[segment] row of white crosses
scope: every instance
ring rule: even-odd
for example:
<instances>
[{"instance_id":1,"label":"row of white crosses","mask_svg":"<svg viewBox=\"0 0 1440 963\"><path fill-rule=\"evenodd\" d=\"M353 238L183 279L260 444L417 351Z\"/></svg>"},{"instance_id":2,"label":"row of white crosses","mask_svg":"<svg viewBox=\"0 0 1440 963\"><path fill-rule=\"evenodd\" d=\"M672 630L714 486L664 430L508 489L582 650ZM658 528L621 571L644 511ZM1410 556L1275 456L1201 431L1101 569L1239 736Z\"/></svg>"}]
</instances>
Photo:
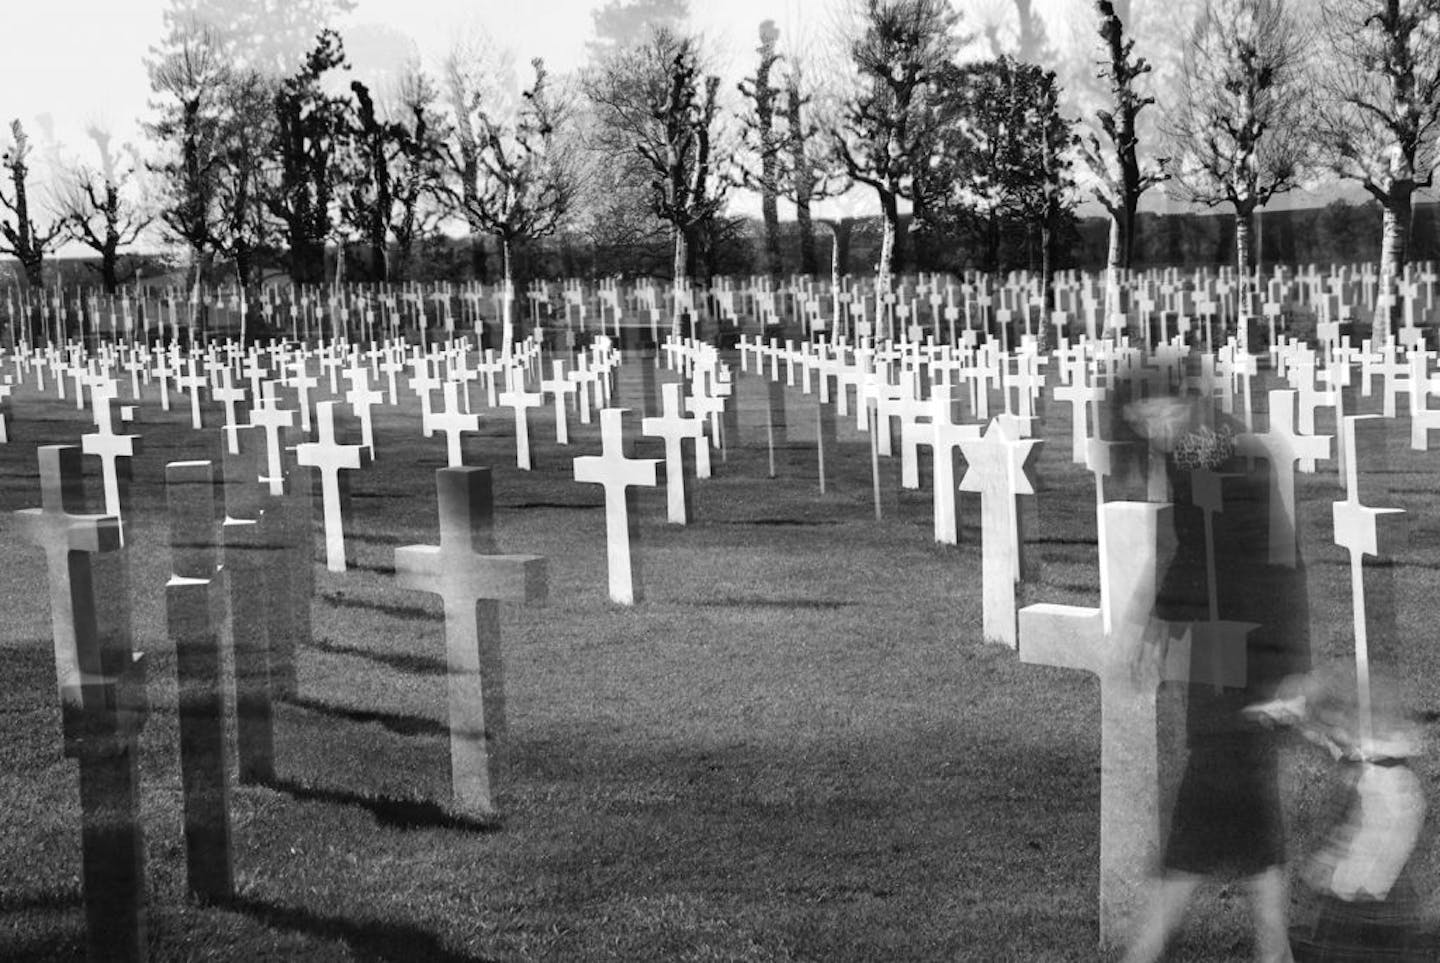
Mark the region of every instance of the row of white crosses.
<instances>
[{"instance_id":1,"label":"row of white crosses","mask_svg":"<svg viewBox=\"0 0 1440 963\"><path fill-rule=\"evenodd\" d=\"M1055 308L1045 317L1040 276L1021 271L999 278L974 272L896 277L887 288L872 279L842 276L834 280L796 275L787 279L717 277L708 285L688 279L676 286L643 279L628 284L609 277L592 284L575 279L533 282L523 299L531 302L531 324L540 327L542 304L561 316L566 327L619 333L622 324L657 327L680 311L728 324L798 322L807 335L822 332L915 339L928 328L952 343L991 325L1004 348L1011 348L1010 324L1033 336L1043 323L1061 337L1096 336L1134 322L1163 341L1200 323L1208 349L1215 323L1264 318L1273 343L1286 308L1298 304L1318 314L1324 338L1356 318L1374 318L1375 328L1410 348L1435 315L1437 278L1432 266L1408 265L1394 296L1382 291L1374 265L1277 269L1264 287L1244 294L1233 269L1156 270L1089 274L1077 271L1056 272L1050 283ZM268 286L258 304L269 323L289 321L292 335L372 338L377 324L386 331L418 319L421 311L452 338L459 329L479 331L483 323L499 324L515 297L500 284L490 291L476 284L419 286L411 284L279 289ZM184 323L189 326L202 303L242 312L246 299L240 290L206 292L197 300L190 291L173 290L159 298L149 295L108 296L112 332L121 335L116 323L123 315L125 337L134 337L142 302L147 328L180 332L177 305L189 304ZM71 305L75 316L87 316L86 331L100 332L92 296L44 299L8 288L1 308L16 338L28 331L24 304L40 307L45 331ZM1390 304L1399 304L1400 328L1389 331ZM1116 277L1125 296L1108 283ZM159 305L168 301L168 319Z\"/></svg>"},{"instance_id":2,"label":"row of white crosses","mask_svg":"<svg viewBox=\"0 0 1440 963\"><path fill-rule=\"evenodd\" d=\"M402 370L403 344L389 344L363 352L353 345L334 343L321 345L313 354L279 346L242 353L232 345L210 347L184 358L179 351L121 347L82 364L83 348L71 345L64 351L26 352L16 371L34 371L38 388L48 367L62 388L68 377L74 379L78 406L86 403L84 388L89 387L98 430L82 439L86 451L102 457L107 509L119 517L117 458L133 456L136 437L114 432L110 402L116 391L116 380L104 377L105 365L124 365L127 351L134 368L158 379L163 393L172 380L191 395L192 427L203 428L199 398L205 390L226 409L223 430L229 452L237 452L239 429L247 422L265 430L267 478L272 487L279 485L280 429L293 425L298 408L304 433L310 434L312 408L319 436L298 445L299 463L317 470L321 477L327 568L344 572L346 565L343 525L339 500L339 472L358 470L375 454L370 410L384 402L386 394L371 387L371 374L388 378ZM529 342L518 345L508 365L497 364L489 352L475 369L467 368L467 346L463 340L415 353L413 387L423 397L427 434L438 426L448 434L448 460L452 467L460 464L459 433L478 428L478 417L458 413L456 395L469 407L468 382L484 374L492 400L515 410L518 467L530 468L527 409L539 405L541 394L525 388L525 371L539 371L539 348ZM562 409L567 399L578 395L581 423L589 422L591 410L608 404L618 354L603 340L580 358L575 371L566 373L561 362L553 364L550 388ZM333 393L340 391L359 420L362 438L360 445L341 444L336 434L335 401L312 402L310 393L327 376ZM429 411L429 393L438 384L446 395L446 411L437 416ZM289 409L275 397L276 383L294 389L296 406ZM563 421L557 424L557 442L569 443ZM508 381L506 392L495 391L497 373ZM443 384L428 376L433 369L445 372ZM235 381L237 374L248 382L248 389ZM131 393L141 392L137 374ZM318 363L321 379L309 374Z\"/></svg>"},{"instance_id":3,"label":"row of white crosses","mask_svg":"<svg viewBox=\"0 0 1440 963\"><path fill-rule=\"evenodd\" d=\"M1026 465L1039 442L1015 436L1010 429L1024 424L1030 416L1012 414L1010 419L994 418L982 435L962 439L957 443L970 466L960 484L961 490L979 490L987 496L981 507L985 521L985 557L983 563L986 604L985 635L1015 644L1005 633L1015 626L1013 587L1018 574L1018 543L1013 522L1015 497L1027 490ZM1103 677L1109 679L1115 660L1116 639L1133 621L1115 608L1115 599L1146 598L1143 590L1137 595L1132 590L1146 580L1147 554L1125 540L1139 536L1142 544L1154 544L1150 535L1157 524L1157 510L1145 505L1140 519L1115 518L1126 513L1124 508L1101 507L1101 530L1108 533L1102 555L1105 576L1101 581L1110 593L1098 610L1072 613L1048 612L1042 608L1026 610L1032 622L1044 616L1052 623L1069 626L1060 635L1076 648L1064 663L1092 668L1100 664ZM575 460L576 479L606 486L608 543L611 549L611 596L620 602L634 600L633 591L626 599L630 567L628 541L615 535L628 529L628 518L623 514L625 490L633 486L656 484L656 465L654 461L627 459L623 453L622 409L605 409L602 414L603 454L597 458ZM1250 434L1242 436L1242 446L1250 446L1250 453L1285 465L1301 458L1290 418L1295 396L1286 390L1271 394L1271 427L1265 436ZM840 360L842 385L854 384L860 404L878 409L885 403L891 382L876 378L872 349L860 347L856 352L858 363ZM319 456L323 451L348 447L334 444L332 401L316 406L321 438L311 450L301 445L301 460L320 469L323 477L353 464L328 464ZM1376 510L1337 509L1337 542L1350 549L1355 559L1366 553L1375 541L1360 526L1345 519L1367 517ZM1134 356L1106 357L1098 346L1086 363L1069 366L1072 381L1089 377L1092 368L1113 373L1124 370L1133 377ZM688 358L696 399L717 398L722 379L712 377L717 373ZM932 422L949 414L948 384L943 380L947 369L941 363L928 371L936 386L931 390ZM92 403L98 397L101 407L108 407L110 389L91 385ZM452 595L456 598L478 590L472 587L443 588L449 610ZM678 420L679 394L678 390L667 393L667 412ZM275 410L272 385L268 396L263 387L257 409ZM1208 394L1216 390L1214 371L1202 375L1201 391ZM1030 660L1046 659L1043 643L1024 652ZM356 452L335 455L334 462L358 460L358 446L347 446ZM1358 505L1352 478L1346 505ZM1310 446L1305 457L1316 459L1324 456L1317 446ZM716 412L703 403L694 414L706 413L714 421ZM684 435L702 441L704 435L687 426ZM1273 472L1277 486L1284 486L1284 471ZM1102 698L1108 702L1117 697L1102 685ZM1221 659L1217 678L1223 675L1229 664ZM473 720L468 725L472 744L476 739ZM668 426L658 425L657 436L665 437ZM1167 379L1163 359L1157 377ZM1213 499L1207 503L1210 511L1216 510L1219 502ZM846 370L860 375L852 381L845 378ZM1021 372L1034 368L1018 367L1014 378L1022 378ZM228 376L221 374L222 391L228 386ZM1285 505L1284 497L1275 497L1271 504ZM1305 370L1304 363L1293 363L1293 370ZM1346 428L1353 433L1353 420L1346 419ZM342 370L332 363L327 370L332 373ZM1357 597L1357 620L1363 610ZM1043 629L1036 629L1037 640L1045 634ZM821 378L822 385L828 382L828 373ZM1350 459L1352 476L1354 462L1352 449ZM197 371L192 357L189 370ZM1153 700L1153 692L1140 698ZM475 790L483 796L489 788ZM1102 885L1102 892L1109 893L1111 888ZM327 516L330 502L327 485ZM227 413L227 423L236 416ZM446 540L442 534L442 555ZM85 382L77 377L77 387ZM352 366L349 371L364 370ZM1421 394L1415 390L1412 400ZM787 358L787 368L794 369Z\"/></svg>"},{"instance_id":4,"label":"row of white crosses","mask_svg":"<svg viewBox=\"0 0 1440 963\"><path fill-rule=\"evenodd\" d=\"M664 441L665 460L631 458L625 453L624 408L605 408L600 412L602 449L600 456L579 456L573 461L576 481L603 485L605 492L608 596L615 604L632 605L643 597L631 544L631 489L657 486L662 463L667 483L667 520L674 525L689 523L683 446L688 439L694 446L697 478L711 477L710 446L723 444L721 416L731 389L729 374L712 346L693 343L670 342L666 346L673 366L688 377L691 391L684 393L684 383L666 383L662 389L662 415L641 419L641 433Z\"/></svg>"}]
</instances>

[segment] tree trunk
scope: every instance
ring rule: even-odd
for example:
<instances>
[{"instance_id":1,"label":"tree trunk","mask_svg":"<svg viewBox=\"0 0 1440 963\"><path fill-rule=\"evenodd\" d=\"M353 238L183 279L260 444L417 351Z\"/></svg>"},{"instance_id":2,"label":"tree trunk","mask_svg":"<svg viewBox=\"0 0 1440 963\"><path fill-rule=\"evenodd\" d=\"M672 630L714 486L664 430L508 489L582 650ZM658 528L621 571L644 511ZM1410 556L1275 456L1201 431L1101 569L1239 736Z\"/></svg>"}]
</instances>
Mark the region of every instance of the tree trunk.
<instances>
[{"instance_id":1,"label":"tree trunk","mask_svg":"<svg viewBox=\"0 0 1440 963\"><path fill-rule=\"evenodd\" d=\"M1045 313L1041 320L1041 327L1043 331L1049 320L1049 314L1054 308L1054 298L1051 283L1054 245L1053 231L1048 217L1044 217L1041 221L1039 228L1040 236L1040 269L1042 309Z\"/></svg>"},{"instance_id":2,"label":"tree trunk","mask_svg":"<svg viewBox=\"0 0 1440 963\"><path fill-rule=\"evenodd\" d=\"M1107 333L1111 331L1112 318L1120 309L1120 273L1122 269L1124 244L1122 219L1118 212L1112 210L1110 214L1106 272L1106 288L1104 304L1104 316L1102 320L1102 329Z\"/></svg>"},{"instance_id":3,"label":"tree trunk","mask_svg":"<svg viewBox=\"0 0 1440 963\"><path fill-rule=\"evenodd\" d=\"M514 339L513 306L514 293L511 243L509 238L502 236L499 238L501 250L504 275L502 297L502 337L501 358L507 360L512 356Z\"/></svg>"},{"instance_id":4,"label":"tree trunk","mask_svg":"<svg viewBox=\"0 0 1440 963\"><path fill-rule=\"evenodd\" d=\"M27 284L33 289L43 289L43 255L38 251L26 252L22 263Z\"/></svg>"},{"instance_id":5,"label":"tree trunk","mask_svg":"<svg viewBox=\"0 0 1440 963\"><path fill-rule=\"evenodd\" d=\"M898 203L895 195L887 190L879 192L882 210L882 241L879 262L877 266L877 280L882 290L889 291L892 271L899 267L896 251L896 243L898 231Z\"/></svg>"},{"instance_id":6,"label":"tree trunk","mask_svg":"<svg viewBox=\"0 0 1440 963\"><path fill-rule=\"evenodd\" d=\"M775 175L772 170L768 170L763 176L765 188L762 198L762 215L764 223L766 272L773 278L779 279L782 269L782 259L777 194L774 187ZM767 169L775 168L774 157L768 157L765 162Z\"/></svg>"},{"instance_id":7,"label":"tree trunk","mask_svg":"<svg viewBox=\"0 0 1440 963\"><path fill-rule=\"evenodd\" d=\"M470 243L470 263L472 279L483 284L487 279L487 258L482 234L478 233L472 224Z\"/></svg>"},{"instance_id":8,"label":"tree trunk","mask_svg":"<svg viewBox=\"0 0 1440 963\"><path fill-rule=\"evenodd\" d=\"M1382 291L1391 291L1395 283L1401 276L1408 257L1412 207L1411 189L1407 186L1403 189L1397 186L1391 188L1384 210L1382 226L1381 277Z\"/></svg>"},{"instance_id":9,"label":"tree trunk","mask_svg":"<svg viewBox=\"0 0 1440 963\"><path fill-rule=\"evenodd\" d=\"M687 276L689 266L690 250L689 241L686 231L678 224L672 226L673 252L672 275L676 283Z\"/></svg>"},{"instance_id":10,"label":"tree trunk","mask_svg":"<svg viewBox=\"0 0 1440 963\"><path fill-rule=\"evenodd\" d=\"M390 278L388 246L383 235L378 241L373 239L371 243L371 267L373 280L382 283L388 283Z\"/></svg>"},{"instance_id":11,"label":"tree trunk","mask_svg":"<svg viewBox=\"0 0 1440 963\"><path fill-rule=\"evenodd\" d=\"M797 227L799 231L800 261L801 273L811 277L819 270L812 220L810 198L797 196L796 207Z\"/></svg>"},{"instance_id":12,"label":"tree trunk","mask_svg":"<svg viewBox=\"0 0 1440 963\"><path fill-rule=\"evenodd\" d=\"M1252 242L1253 212L1247 207L1237 205L1235 215L1235 236L1237 279L1242 299L1253 287L1253 249Z\"/></svg>"},{"instance_id":13,"label":"tree trunk","mask_svg":"<svg viewBox=\"0 0 1440 963\"><path fill-rule=\"evenodd\" d=\"M101 259L101 272L102 286L105 293L109 295L115 294L119 287L118 272L118 238L112 232L106 239Z\"/></svg>"},{"instance_id":14,"label":"tree trunk","mask_svg":"<svg viewBox=\"0 0 1440 963\"><path fill-rule=\"evenodd\" d=\"M690 253L687 233L681 225L675 224L672 229L674 244L673 281L675 288L674 309L672 313L671 335L677 339L681 337L681 304L679 295L687 281L687 271Z\"/></svg>"}]
</instances>

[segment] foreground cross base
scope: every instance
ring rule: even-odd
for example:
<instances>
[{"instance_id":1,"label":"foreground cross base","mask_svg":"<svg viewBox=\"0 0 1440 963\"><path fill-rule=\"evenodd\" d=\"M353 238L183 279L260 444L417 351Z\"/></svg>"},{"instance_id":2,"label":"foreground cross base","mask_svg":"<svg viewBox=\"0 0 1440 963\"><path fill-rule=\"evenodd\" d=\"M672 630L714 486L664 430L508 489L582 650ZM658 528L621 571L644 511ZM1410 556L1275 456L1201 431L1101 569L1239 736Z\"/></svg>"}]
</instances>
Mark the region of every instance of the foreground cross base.
<instances>
[{"instance_id":1,"label":"foreground cross base","mask_svg":"<svg viewBox=\"0 0 1440 963\"><path fill-rule=\"evenodd\" d=\"M494 798L495 771L503 744L505 715L498 609L499 600L533 602L546 598L546 560L537 556L502 556L493 554L491 477L489 468L445 468L436 471L440 532L440 546L414 545L395 549L396 577L403 587L440 595L444 602L453 803L461 814L490 818L497 814Z\"/></svg>"},{"instance_id":2,"label":"foreground cross base","mask_svg":"<svg viewBox=\"0 0 1440 963\"><path fill-rule=\"evenodd\" d=\"M1184 638L1171 642L1160 659L1160 641L1150 634L1170 629L1152 619L1158 585L1158 535L1169 519L1170 506L1146 502L1112 502L1101 506L1106 548L1100 562L1106 574L1100 608L1043 603L1024 607L1018 613L1021 662L1091 671L1099 678L1101 702L1100 889L1100 937L1102 946L1118 945L1126 936L1159 852L1159 779L1157 729L1157 691L1162 680L1244 687L1246 638L1253 624L1218 621L1191 624Z\"/></svg>"},{"instance_id":3,"label":"foreground cross base","mask_svg":"<svg viewBox=\"0 0 1440 963\"><path fill-rule=\"evenodd\" d=\"M137 740L147 712L143 656L132 651L127 612L121 617L102 608L94 556L120 549L120 521L112 516L71 514L83 499L81 452L76 446L42 446L38 452L42 490L42 508L16 512L16 519L26 538L44 550L48 561L52 624L66 758L78 760L82 824L82 876L87 928L87 960L137 963L147 958L143 837L138 816Z\"/></svg>"}]
</instances>

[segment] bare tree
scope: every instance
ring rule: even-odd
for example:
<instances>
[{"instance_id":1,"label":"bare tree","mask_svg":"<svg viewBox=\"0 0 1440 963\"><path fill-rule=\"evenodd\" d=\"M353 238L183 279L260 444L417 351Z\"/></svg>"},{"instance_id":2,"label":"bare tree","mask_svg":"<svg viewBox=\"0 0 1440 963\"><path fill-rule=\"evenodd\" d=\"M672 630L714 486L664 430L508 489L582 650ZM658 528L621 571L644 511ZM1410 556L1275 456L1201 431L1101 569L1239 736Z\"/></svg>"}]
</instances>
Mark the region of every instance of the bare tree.
<instances>
[{"instance_id":1,"label":"bare tree","mask_svg":"<svg viewBox=\"0 0 1440 963\"><path fill-rule=\"evenodd\" d=\"M1195 24L1184 59L1178 102L1167 131L1172 149L1172 191L1183 199L1212 207L1227 202L1235 211L1236 265L1242 285L1250 284L1254 262L1251 243L1253 215L1277 194L1292 189L1306 170L1311 141L1306 130L1307 96L1303 42L1296 23L1281 0L1210 0Z\"/></svg>"},{"instance_id":2,"label":"bare tree","mask_svg":"<svg viewBox=\"0 0 1440 963\"><path fill-rule=\"evenodd\" d=\"M469 232L471 271L473 279L484 282L488 276L485 239L488 233L485 225L472 215L478 202L477 190L482 178L480 156L483 149L482 134L472 115L472 106L478 103L489 103L500 96L500 92L513 67L513 59L509 52L497 50L486 37L471 32L458 37L445 58L442 70L448 125L446 143L448 165L454 172L462 189L457 210L466 220Z\"/></svg>"},{"instance_id":3,"label":"bare tree","mask_svg":"<svg viewBox=\"0 0 1440 963\"><path fill-rule=\"evenodd\" d=\"M698 38L656 27L645 45L621 52L608 59L587 82L587 94L602 116L602 123L624 140L643 161L648 175L651 211L670 226L673 245L673 275L678 283L695 272L694 243L724 205L726 179L720 175L723 159L717 149L719 136L717 111L718 77L701 73Z\"/></svg>"},{"instance_id":4,"label":"bare tree","mask_svg":"<svg viewBox=\"0 0 1440 963\"><path fill-rule=\"evenodd\" d=\"M11 255L21 262L26 286L38 288L43 286L43 261L63 230L63 222L55 222L41 230L34 220L28 182L31 147L20 120L16 119L11 123L12 144L0 155L0 167L4 168L10 184L9 197L0 184L0 209L9 214L0 218L0 252Z\"/></svg>"},{"instance_id":5,"label":"bare tree","mask_svg":"<svg viewBox=\"0 0 1440 963\"><path fill-rule=\"evenodd\" d=\"M1096 118L1105 142L1093 132L1080 142L1081 153L1096 183L1092 193L1109 214L1109 242L1107 258L1107 314L1116 310L1119 293L1119 272L1132 264L1139 199L1144 192L1165 179L1164 161L1144 165L1139 161L1136 122L1141 111L1155 102L1153 97L1140 94L1137 81L1152 69L1143 57L1133 56L1134 40L1126 38L1124 24L1111 0L1096 0L1101 23L1099 34L1105 46L1106 59L1101 62L1099 76L1109 85L1110 107L1099 111Z\"/></svg>"},{"instance_id":6,"label":"bare tree","mask_svg":"<svg viewBox=\"0 0 1440 963\"><path fill-rule=\"evenodd\" d=\"M807 66L798 54L791 53L784 62L783 87L784 150L779 154L781 189L795 207L800 249L800 268L802 273L813 276L818 270L812 206L817 202L844 194L851 186L829 132L836 128L834 97L821 98L810 76L813 68ZM837 236L835 224L829 224L832 235ZM841 245L832 245L832 256Z\"/></svg>"},{"instance_id":7,"label":"bare tree","mask_svg":"<svg viewBox=\"0 0 1440 963\"><path fill-rule=\"evenodd\" d=\"M416 241L435 233L445 212L439 201L444 189L444 121L437 109L440 93L416 60L406 64L400 75L392 114L395 124L404 132L391 176L396 210L391 229L396 244L395 277L402 280L408 279Z\"/></svg>"},{"instance_id":8,"label":"bare tree","mask_svg":"<svg viewBox=\"0 0 1440 963\"><path fill-rule=\"evenodd\" d=\"M111 134L96 125L87 128L87 134L97 147L99 170L83 163L72 164L64 174L56 191L56 205L63 231L68 238L88 247L100 256L99 271L103 288L109 294L115 293L120 283L119 266L120 249L134 243L153 218L138 205L137 200L129 189L133 168L123 166L111 147Z\"/></svg>"},{"instance_id":9,"label":"bare tree","mask_svg":"<svg viewBox=\"0 0 1440 963\"><path fill-rule=\"evenodd\" d=\"M576 183L568 148L559 131L566 122L565 104L553 92L542 59L533 59L534 82L521 94L518 108L508 117L498 104L488 103L475 91L463 106L466 123L474 133L476 148L473 161L452 152L452 173L462 179L456 198L469 222L496 238L501 254L506 293L502 333L502 356L509 357L513 344L514 248L517 243L553 234L573 205Z\"/></svg>"},{"instance_id":10,"label":"bare tree","mask_svg":"<svg viewBox=\"0 0 1440 963\"><path fill-rule=\"evenodd\" d=\"M1359 183L1384 208L1380 275L1387 286L1397 278L1408 258L1413 195L1432 185L1440 153L1437 135L1440 123L1440 4L1430 0L1327 0L1322 6L1328 50L1319 80L1322 104L1318 113L1319 141L1334 173Z\"/></svg>"},{"instance_id":11,"label":"bare tree","mask_svg":"<svg viewBox=\"0 0 1440 963\"><path fill-rule=\"evenodd\" d=\"M223 64L214 36L207 29L193 25L188 31L175 33L167 47L148 63L152 90L160 99L152 104L160 116L146 127L152 137L168 148L167 157L152 167L161 180L163 195L159 217L169 236L187 246L193 272L192 289L197 290L214 249L216 192L220 182L222 109L217 96L228 81L229 71Z\"/></svg>"},{"instance_id":12,"label":"bare tree","mask_svg":"<svg viewBox=\"0 0 1440 963\"><path fill-rule=\"evenodd\" d=\"M833 142L848 177L875 190L881 208L883 233L878 272L882 289L888 289L896 255L900 200L913 198L915 177L923 173L920 159L928 157L933 134L927 102L928 88L940 70L953 61L963 39L956 33L959 17L946 0L863 0L858 13L859 35L851 40L849 47L857 88L844 104Z\"/></svg>"}]
</instances>

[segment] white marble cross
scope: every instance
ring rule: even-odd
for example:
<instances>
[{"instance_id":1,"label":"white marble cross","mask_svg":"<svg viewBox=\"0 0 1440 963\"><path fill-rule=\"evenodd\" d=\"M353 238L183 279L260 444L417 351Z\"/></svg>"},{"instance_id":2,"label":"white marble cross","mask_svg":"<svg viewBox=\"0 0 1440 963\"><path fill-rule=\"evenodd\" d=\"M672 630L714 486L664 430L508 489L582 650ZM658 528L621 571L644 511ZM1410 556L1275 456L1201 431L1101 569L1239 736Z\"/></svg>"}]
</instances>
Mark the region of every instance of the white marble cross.
<instances>
[{"instance_id":1,"label":"white marble cross","mask_svg":"<svg viewBox=\"0 0 1440 963\"><path fill-rule=\"evenodd\" d=\"M373 428L372 407L382 402L384 394L370 387L367 370L358 364L343 372L344 379L352 385L345 394L346 401L360 421L362 436L362 445L373 460L375 454Z\"/></svg>"},{"instance_id":2,"label":"white marble cross","mask_svg":"<svg viewBox=\"0 0 1440 963\"><path fill-rule=\"evenodd\" d=\"M318 378L308 375L306 358L303 353L291 363L286 385L297 391L297 404L301 420L301 431L308 437L312 429L310 391L319 385Z\"/></svg>"},{"instance_id":3,"label":"white marble cross","mask_svg":"<svg viewBox=\"0 0 1440 963\"><path fill-rule=\"evenodd\" d=\"M1295 391L1278 389L1269 391L1269 427L1266 433L1242 433L1236 437L1236 450L1243 455L1265 459L1269 464L1269 563L1295 567L1297 558L1297 532L1295 516L1295 477L1296 463L1330 457L1330 436L1305 436L1297 434L1294 429Z\"/></svg>"},{"instance_id":4,"label":"white marble cross","mask_svg":"<svg viewBox=\"0 0 1440 963\"><path fill-rule=\"evenodd\" d=\"M102 474L106 513L122 520L117 462L120 457L131 458L140 451L140 436L116 434L113 429L113 405L116 399L112 388L92 388L92 400L97 431L81 436L82 452L100 457L102 465ZM123 523L120 528L122 545L124 540Z\"/></svg>"},{"instance_id":5,"label":"white marble cross","mask_svg":"<svg viewBox=\"0 0 1440 963\"><path fill-rule=\"evenodd\" d=\"M449 467L455 468L463 466L461 434L479 432L479 416L475 414L465 414L460 409L457 398L459 386L457 382L447 380L443 385L444 408L443 412L422 412L422 422L427 438L436 430L442 431L447 436L447 461Z\"/></svg>"},{"instance_id":6,"label":"white marble cross","mask_svg":"<svg viewBox=\"0 0 1440 963\"><path fill-rule=\"evenodd\" d=\"M1174 634L1153 618L1158 582L1157 537L1172 508L1150 502L1113 502L1100 505L1100 524L1108 535L1101 552L1101 600L1098 608L1042 603L1024 607L1019 614L1019 651L1022 662L1090 671L1099 677L1101 704L1100 938L1103 946L1122 939L1159 853L1159 788L1156 693L1162 679L1243 687L1245 636L1253 626L1215 622L1193 624L1183 637L1166 642L1159 634Z\"/></svg>"},{"instance_id":7,"label":"white marble cross","mask_svg":"<svg viewBox=\"0 0 1440 963\"><path fill-rule=\"evenodd\" d=\"M176 379L177 388L189 391L191 405L192 425L193 429L198 431L203 429L200 404L200 390L208 386L208 379L197 372L197 359L192 355L188 361L189 373Z\"/></svg>"},{"instance_id":8,"label":"white marble cross","mask_svg":"<svg viewBox=\"0 0 1440 963\"><path fill-rule=\"evenodd\" d=\"M328 570L334 572L346 571L346 559L338 472L343 469L356 470L361 467L363 446L337 444L334 432L334 401L327 401L316 404L319 437L317 442L308 442L298 445L296 451L297 460L300 465L319 469L322 481L322 496Z\"/></svg>"},{"instance_id":9,"label":"white marble cross","mask_svg":"<svg viewBox=\"0 0 1440 963\"><path fill-rule=\"evenodd\" d=\"M1368 746L1373 736L1369 681L1368 626L1363 571L1363 556L1393 555L1398 540L1404 535L1397 523L1404 510L1392 508L1373 508L1360 503L1355 440L1357 423L1377 418L1372 415L1343 417L1341 427L1341 440L1346 468L1346 499L1332 503L1332 515L1335 544L1349 552L1358 698L1358 722L1361 747Z\"/></svg>"},{"instance_id":10,"label":"white marble cross","mask_svg":"<svg viewBox=\"0 0 1440 963\"><path fill-rule=\"evenodd\" d=\"M62 706L76 710L95 705L103 694L101 687L107 680L107 671L95 623L94 598L89 586L89 555L121 549L119 519L109 515L75 514L71 512L83 499L83 472L79 450L73 446L51 445L37 449L42 490L42 508L17 511L13 515L25 538L45 551L48 563L52 629L58 688ZM83 581L72 581L72 573L83 573Z\"/></svg>"},{"instance_id":11,"label":"white marble cross","mask_svg":"<svg viewBox=\"0 0 1440 963\"><path fill-rule=\"evenodd\" d=\"M678 382L662 385L662 416L642 418L642 435L664 439L666 455L665 462L668 520L672 524L688 524L688 516L683 451L683 440L693 439L697 453L706 449L703 422L697 418L686 418L683 413L680 394L682 387Z\"/></svg>"},{"instance_id":12,"label":"white marble cross","mask_svg":"<svg viewBox=\"0 0 1440 963\"><path fill-rule=\"evenodd\" d=\"M440 545L410 545L395 549L395 573L401 586L440 595L444 603L453 802L463 812L489 817L495 813L493 763L502 746L506 727L502 659L499 634L498 600L539 601L546 596L546 563L539 556L503 556L495 554L491 530L492 500L490 471L486 468L447 468L437 470L436 479L440 526Z\"/></svg>"},{"instance_id":13,"label":"white marble cross","mask_svg":"<svg viewBox=\"0 0 1440 963\"><path fill-rule=\"evenodd\" d=\"M574 461L575 478L578 482L601 484L605 490L609 596L616 604L631 605L641 596L636 588L635 567L631 551L630 489L636 486L654 487L657 483L657 461L652 459L629 459L624 454L623 419L626 409L608 408L601 411L602 455L577 457Z\"/></svg>"},{"instance_id":14,"label":"white marble cross","mask_svg":"<svg viewBox=\"0 0 1440 963\"><path fill-rule=\"evenodd\" d=\"M497 400L500 405L512 408L514 416L517 456L517 467L522 470L532 470L532 457L528 426L528 409L539 407L543 404L543 394L536 392L530 392L525 389L525 375L523 369L512 367L507 370L507 390L499 394Z\"/></svg>"},{"instance_id":15,"label":"white marble cross","mask_svg":"<svg viewBox=\"0 0 1440 963\"><path fill-rule=\"evenodd\" d=\"M957 544L959 531L956 504L956 484L954 476L954 452L964 441L978 441L981 436L981 425L954 423L952 415L951 391L947 385L932 385L929 402L929 422L909 421L902 427L902 443L931 447L933 464L932 491L933 529L935 542L943 544Z\"/></svg>"},{"instance_id":16,"label":"white marble cross","mask_svg":"<svg viewBox=\"0 0 1440 963\"><path fill-rule=\"evenodd\" d=\"M553 360L552 365L553 378L539 382L542 394L550 394L554 400L555 427L557 444L569 445L568 428L568 396L577 393L577 385L566 376L564 360Z\"/></svg>"},{"instance_id":17,"label":"white marble cross","mask_svg":"<svg viewBox=\"0 0 1440 963\"><path fill-rule=\"evenodd\" d=\"M251 412L250 423L263 429L266 435L267 459L267 473L265 478L270 494L277 496L284 494L284 475L281 448L281 429L293 427L295 420L295 410L279 408L274 397L275 383L267 380L262 382L260 400Z\"/></svg>"}]
</instances>

